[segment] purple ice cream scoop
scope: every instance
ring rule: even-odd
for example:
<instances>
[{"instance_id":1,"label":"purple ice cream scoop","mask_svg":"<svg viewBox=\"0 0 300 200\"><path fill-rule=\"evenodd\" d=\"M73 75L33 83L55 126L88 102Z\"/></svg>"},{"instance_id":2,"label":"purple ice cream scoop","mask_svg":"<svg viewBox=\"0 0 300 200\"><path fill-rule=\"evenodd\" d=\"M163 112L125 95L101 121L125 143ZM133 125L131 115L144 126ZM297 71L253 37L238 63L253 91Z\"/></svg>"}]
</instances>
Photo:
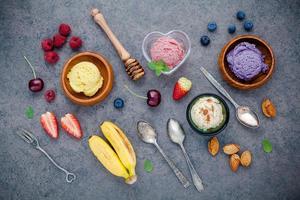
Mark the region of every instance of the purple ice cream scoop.
<instances>
[{"instance_id":1,"label":"purple ice cream scoop","mask_svg":"<svg viewBox=\"0 0 300 200\"><path fill-rule=\"evenodd\" d=\"M242 80L249 81L261 72L264 73L268 70L268 66L264 63L264 55L262 55L261 51L255 47L255 45L247 42L243 42L239 44L232 50L227 54L227 61L231 70L235 75L237 77Z\"/></svg>"}]
</instances>

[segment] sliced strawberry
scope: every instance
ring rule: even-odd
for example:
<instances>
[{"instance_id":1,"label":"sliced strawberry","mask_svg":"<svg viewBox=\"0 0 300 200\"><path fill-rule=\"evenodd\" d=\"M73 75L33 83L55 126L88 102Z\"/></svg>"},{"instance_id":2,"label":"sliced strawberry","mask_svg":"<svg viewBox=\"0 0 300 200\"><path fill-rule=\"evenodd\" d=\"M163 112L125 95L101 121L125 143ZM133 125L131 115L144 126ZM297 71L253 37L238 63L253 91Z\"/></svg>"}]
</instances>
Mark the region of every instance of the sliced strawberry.
<instances>
[{"instance_id":1,"label":"sliced strawberry","mask_svg":"<svg viewBox=\"0 0 300 200\"><path fill-rule=\"evenodd\" d=\"M45 131L51 138L56 139L57 139L59 135L58 131L58 127L57 122L55 115L51 112L47 112L43 114L42 113L40 120L40 122L42 126Z\"/></svg>"},{"instance_id":2,"label":"sliced strawberry","mask_svg":"<svg viewBox=\"0 0 300 200\"><path fill-rule=\"evenodd\" d=\"M173 99L175 100L179 100L185 96L190 90L192 86L192 82L188 79L184 77L181 77L176 83L174 87L173 94Z\"/></svg>"},{"instance_id":3,"label":"sliced strawberry","mask_svg":"<svg viewBox=\"0 0 300 200\"><path fill-rule=\"evenodd\" d=\"M83 135L80 124L77 118L73 115L68 113L65 116L61 118L61 125L64 130L71 136L77 139L81 139Z\"/></svg>"}]
</instances>

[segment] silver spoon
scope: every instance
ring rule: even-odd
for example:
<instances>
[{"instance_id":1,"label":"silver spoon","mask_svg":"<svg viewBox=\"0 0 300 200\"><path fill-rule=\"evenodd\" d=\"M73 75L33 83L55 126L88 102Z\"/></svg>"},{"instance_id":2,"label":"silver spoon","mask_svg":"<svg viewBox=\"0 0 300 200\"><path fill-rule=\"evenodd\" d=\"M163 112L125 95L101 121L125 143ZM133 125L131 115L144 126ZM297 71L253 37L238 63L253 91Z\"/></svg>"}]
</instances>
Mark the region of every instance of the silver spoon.
<instances>
[{"instance_id":1,"label":"silver spoon","mask_svg":"<svg viewBox=\"0 0 300 200\"><path fill-rule=\"evenodd\" d=\"M202 67L200 69L205 76L215 88L231 102L234 106L236 110L236 116L239 122L243 125L250 128L258 128L260 124L259 119L256 113L253 111L247 106L242 106L236 103L223 87L213 78L213 76Z\"/></svg>"},{"instance_id":2,"label":"silver spoon","mask_svg":"<svg viewBox=\"0 0 300 200\"><path fill-rule=\"evenodd\" d=\"M179 180L186 189L190 184L186 177L180 171L175 165L166 155L160 147L157 142L156 135L157 137L155 130L148 122L144 121L138 121L137 125L138 135L142 141L143 141L146 143L152 144L156 146L156 147L162 155L169 165Z\"/></svg>"},{"instance_id":3,"label":"silver spoon","mask_svg":"<svg viewBox=\"0 0 300 200\"><path fill-rule=\"evenodd\" d=\"M170 138L172 142L176 143L180 146L182 150L189 168L192 178L194 184L197 190L200 192L204 189L201 178L200 178L195 169L185 149L183 143L185 138L185 134L180 124L177 120L171 118L168 120L167 127L167 131Z\"/></svg>"}]
</instances>

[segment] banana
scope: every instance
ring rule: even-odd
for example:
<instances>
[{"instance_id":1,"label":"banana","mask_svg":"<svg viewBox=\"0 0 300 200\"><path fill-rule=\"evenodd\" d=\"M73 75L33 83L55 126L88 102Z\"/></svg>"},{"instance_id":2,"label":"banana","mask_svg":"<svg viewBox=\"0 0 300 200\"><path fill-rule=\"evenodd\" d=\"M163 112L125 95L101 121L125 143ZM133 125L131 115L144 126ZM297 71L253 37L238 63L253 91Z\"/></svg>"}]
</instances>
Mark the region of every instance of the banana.
<instances>
[{"instance_id":1,"label":"banana","mask_svg":"<svg viewBox=\"0 0 300 200\"><path fill-rule=\"evenodd\" d=\"M129 174L127 170L121 162L119 158L115 152L113 150L101 137L94 135L93 135L88 139L90 149L97 158L103 165L106 169L116 176L122 177L126 179L125 180L129 179Z\"/></svg>"},{"instance_id":2,"label":"banana","mask_svg":"<svg viewBox=\"0 0 300 200\"><path fill-rule=\"evenodd\" d=\"M110 143L120 159L122 163L128 171L129 173L129 178L125 181L129 184L131 184L135 182L137 178L135 171L136 163L136 156L133 148L130 142L123 131L115 124L111 122L107 121L104 121L101 125L100 127L103 133L106 138Z\"/></svg>"}]
</instances>

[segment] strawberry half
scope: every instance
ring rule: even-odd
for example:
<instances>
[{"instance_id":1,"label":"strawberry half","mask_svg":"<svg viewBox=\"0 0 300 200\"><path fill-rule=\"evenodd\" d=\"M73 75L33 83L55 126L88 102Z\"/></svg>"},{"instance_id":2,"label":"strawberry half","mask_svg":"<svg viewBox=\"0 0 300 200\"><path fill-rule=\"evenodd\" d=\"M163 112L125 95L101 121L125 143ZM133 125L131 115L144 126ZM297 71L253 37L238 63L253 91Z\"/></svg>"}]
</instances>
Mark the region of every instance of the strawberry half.
<instances>
[{"instance_id":1,"label":"strawberry half","mask_svg":"<svg viewBox=\"0 0 300 200\"><path fill-rule=\"evenodd\" d=\"M173 94L173 99L175 100L179 100L187 94L190 90L192 86L192 82L188 79L184 77L181 77L176 83L174 87Z\"/></svg>"},{"instance_id":2,"label":"strawberry half","mask_svg":"<svg viewBox=\"0 0 300 200\"><path fill-rule=\"evenodd\" d=\"M51 138L56 139L57 139L59 134L58 132L58 128L57 121L55 115L51 112L47 112L43 114L42 113L40 120L40 122L42 126L45 131Z\"/></svg>"},{"instance_id":3,"label":"strawberry half","mask_svg":"<svg viewBox=\"0 0 300 200\"><path fill-rule=\"evenodd\" d=\"M61 125L64 130L71 136L77 139L81 139L83 135L80 124L77 118L73 115L68 113L65 116L61 118Z\"/></svg>"}]
</instances>

